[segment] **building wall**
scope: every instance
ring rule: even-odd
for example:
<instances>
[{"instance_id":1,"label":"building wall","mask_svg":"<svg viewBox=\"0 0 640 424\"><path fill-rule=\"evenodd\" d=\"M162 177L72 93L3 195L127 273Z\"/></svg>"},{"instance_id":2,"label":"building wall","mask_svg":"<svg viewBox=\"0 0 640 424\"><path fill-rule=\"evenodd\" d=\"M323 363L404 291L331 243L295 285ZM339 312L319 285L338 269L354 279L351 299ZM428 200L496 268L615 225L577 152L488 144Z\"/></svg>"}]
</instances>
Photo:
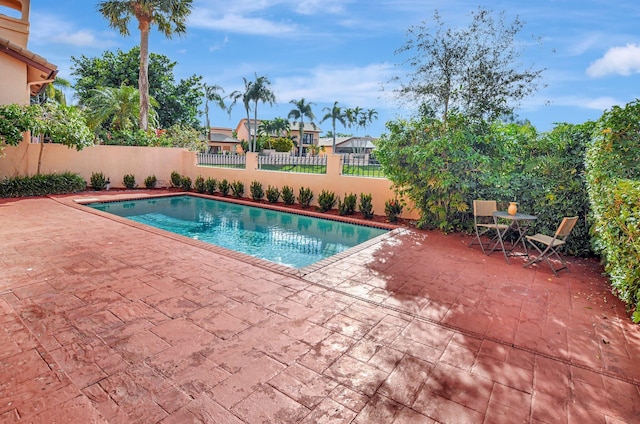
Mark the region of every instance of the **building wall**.
<instances>
[{"instance_id":1,"label":"building wall","mask_svg":"<svg viewBox=\"0 0 640 424\"><path fill-rule=\"evenodd\" d=\"M0 53L0 104L18 104L25 105L29 103L29 94L27 90L27 68L26 64L5 54Z\"/></svg>"},{"instance_id":2,"label":"building wall","mask_svg":"<svg viewBox=\"0 0 640 424\"><path fill-rule=\"evenodd\" d=\"M30 0L0 0L0 37L10 41L18 45L23 48L27 48L28 37L29 33L29 20Z\"/></svg>"},{"instance_id":3,"label":"building wall","mask_svg":"<svg viewBox=\"0 0 640 424\"><path fill-rule=\"evenodd\" d=\"M103 172L110 180L112 188L124 188L123 177L127 174L133 174L139 187L143 187L145 178L154 174L159 181L159 186L166 187L170 185L170 174L175 171L194 180L199 176L214 178L218 180L226 179L230 182L242 181L245 188L245 196L250 197L250 186L253 181L259 181L265 190L269 185L281 188L286 185L292 187L296 195L301 187L310 188L314 194L313 205L317 205L317 199L322 190L332 191L341 198L346 194L371 193L375 214L383 216L385 202L395 197L390 180L382 178L366 178L341 175L341 163L339 155L328 155L327 174L313 174L266 171L258 169L258 155L254 153L247 153L246 169L223 168L198 166L196 153L180 148L170 148L115 146L98 145L86 148L79 152L58 144L32 144L24 142L17 146L7 146L4 151L6 156L0 159L0 178L22 175L31 175L36 174L40 149L43 145L41 173L51 173L68 171L80 174L88 183L93 172ZM403 218L416 218L416 213L405 208Z\"/></svg>"}]
</instances>

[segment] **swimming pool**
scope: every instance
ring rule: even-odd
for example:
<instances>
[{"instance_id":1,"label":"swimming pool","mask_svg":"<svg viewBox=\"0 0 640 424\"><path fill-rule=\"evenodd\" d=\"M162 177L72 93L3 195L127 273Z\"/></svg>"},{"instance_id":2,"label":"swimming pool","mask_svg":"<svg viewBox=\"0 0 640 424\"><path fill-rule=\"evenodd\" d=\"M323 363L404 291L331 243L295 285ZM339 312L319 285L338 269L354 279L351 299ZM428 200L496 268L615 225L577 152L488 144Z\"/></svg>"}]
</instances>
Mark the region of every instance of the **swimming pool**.
<instances>
[{"instance_id":1,"label":"swimming pool","mask_svg":"<svg viewBox=\"0 0 640 424\"><path fill-rule=\"evenodd\" d=\"M139 222L151 226L293 268L302 268L346 250L385 233L390 230L352 224L277 211L188 195L100 203L91 203L86 206Z\"/></svg>"}]
</instances>

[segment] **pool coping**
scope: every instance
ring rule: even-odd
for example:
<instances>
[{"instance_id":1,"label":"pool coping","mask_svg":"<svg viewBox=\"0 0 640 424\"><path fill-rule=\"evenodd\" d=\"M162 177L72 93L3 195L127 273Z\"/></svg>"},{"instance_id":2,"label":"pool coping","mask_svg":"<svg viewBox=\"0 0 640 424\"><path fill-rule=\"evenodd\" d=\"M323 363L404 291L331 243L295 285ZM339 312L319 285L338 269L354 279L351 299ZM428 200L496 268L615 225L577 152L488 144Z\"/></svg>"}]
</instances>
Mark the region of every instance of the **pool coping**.
<instances>
[{"instance_id":1,"label":"pool coping","mask_svg":"<svg viewBox=\"0 0 640 424\"><path fill-rule=\"evenodd\" d=\"M48 196L52 199L72 208L103 217L130 227L156 234L212 252L236 259L246 263L260 267L289 276L302 277L343 259L404 232L409 230L399 225L372 221L368 224L359 219L302 209L293 209L267 203L262 203L230 197L180 191L158 193L125 191L123 192L103 192L97 193L92 197L77 197L88 196L85 191L81 194L58 196ZM275 263L246 254L194 239L144 224L86 206L92 203L106 203L133 200L143 200L155 198L175 197L185 195L255 207L340 222L388 230L388 232L378 236L324 259L302 268L295 268Z\"/></svg>"}]
</instances>

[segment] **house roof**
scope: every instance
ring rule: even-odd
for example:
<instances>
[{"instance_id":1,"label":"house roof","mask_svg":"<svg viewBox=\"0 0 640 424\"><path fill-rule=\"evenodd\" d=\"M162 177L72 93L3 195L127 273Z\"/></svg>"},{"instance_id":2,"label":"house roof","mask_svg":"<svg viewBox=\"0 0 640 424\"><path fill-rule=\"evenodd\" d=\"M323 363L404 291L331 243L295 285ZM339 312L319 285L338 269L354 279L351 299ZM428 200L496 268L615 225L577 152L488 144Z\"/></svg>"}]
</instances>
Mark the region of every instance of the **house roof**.
<instances>
[{"instance_id":1,"label":"house roof","mask_svg":"<svg viewBox=\"0 0 640 424\"><path fill-rule=\"evenodd\" d=\"M226 134L215 132L211 132L209 135L209 142L222 143L229 143L236 144L240 143L240 141L234 138L229 136Z\"/></svg>"},{"instance_id":2,"label":"house roof","mask_svg":"<svg viewBox=\"0 0 640 424\"><path fill-rule=\"evenodd\" d=\"M57 73L57 66L49 62L44 58L4 38L0 37L0 53L3 53L20 61L27 65L27 82L36 84L29 85L31 95L36 95L40 93L48 83L43 81L54 79Z\"/></svg>"},{"instance_id":3,"label":"house roof","mask_svg":"<svg viewBox=\"0 0 640 424\"><path fill-rule=\"evenodd\" d=\"M336 137L336 147L345 148L359 148L372 149L376 147L373 142L373 138L369 137L351 137ZM319 139L319 146L323 146L328 147L333 145L333 137L323 137Z\"/></svg>"}]
</instances>

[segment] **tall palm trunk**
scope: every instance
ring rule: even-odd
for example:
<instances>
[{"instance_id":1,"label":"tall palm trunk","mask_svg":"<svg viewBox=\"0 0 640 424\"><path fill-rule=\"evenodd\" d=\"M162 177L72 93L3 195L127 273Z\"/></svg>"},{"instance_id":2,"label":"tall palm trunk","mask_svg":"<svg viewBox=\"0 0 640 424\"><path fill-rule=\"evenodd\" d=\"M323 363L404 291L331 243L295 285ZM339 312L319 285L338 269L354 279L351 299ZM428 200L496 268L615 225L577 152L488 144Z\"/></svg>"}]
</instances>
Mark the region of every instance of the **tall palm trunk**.
<instances>
[{"instance_id":1,"label":"tall palm trunk","mask_svg":"<svg viewBox=\"0 0 640 424\"><path fill-rule=\"evenodd\" d=\"M149 48L149 42L150 22L141 20L139 24L139 28L141 32L140 49L139 91L140 93L140 107L139 126L141 130L148 131L149 100L148 64Z\"/></svg>"}]
</instances>

